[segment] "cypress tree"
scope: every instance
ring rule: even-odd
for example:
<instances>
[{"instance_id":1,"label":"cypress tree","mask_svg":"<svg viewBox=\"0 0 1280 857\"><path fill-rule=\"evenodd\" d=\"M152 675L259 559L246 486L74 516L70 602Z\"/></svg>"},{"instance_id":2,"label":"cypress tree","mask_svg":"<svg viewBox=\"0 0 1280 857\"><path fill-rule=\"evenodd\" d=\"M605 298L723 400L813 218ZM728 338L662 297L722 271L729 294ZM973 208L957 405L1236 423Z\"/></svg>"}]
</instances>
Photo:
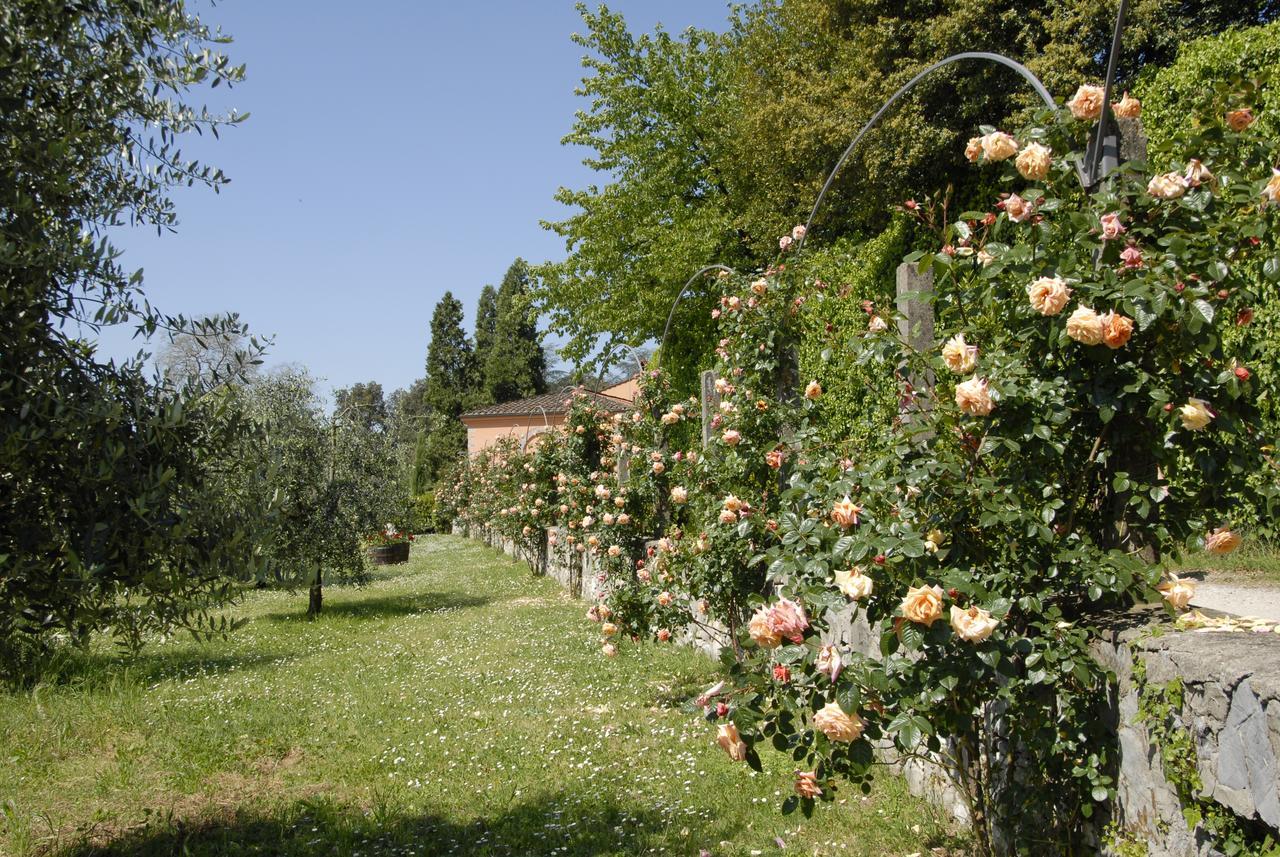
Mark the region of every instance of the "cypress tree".
<instances>
[{"instance_id":1,"label":"cypress tree","mask_svg":"<svg viewBox=\"0 0 1280 857\"><path fill-rule=\"evenodd\" d=\"M475 343L473 365L475 369L476 382L471 395L468 399L468 408L495 403L484 380L484 374L495 337L497 317L497 292L492 285L486 285L481 292L477 306L475 321L474 342Z\"/></svg>"},{"instance_id":2,"label":"cypress tree","mask_svg":"<svg viewBox=\"0 0 1280 857\"><path fill-rule=\"evenodd\" d=\"M426 479L433 482L442 470L463 453L466 447L466 430L459 418L468 400L473 386L473 348L463 329L463 305L450 292L446 292L435 308L431 324L431 339L427 353L424 402L430 415L421 463Z\"/></svg>"},{"instance_id":3,"label":"cypress tree","mask_svg":"<svg viewBox=\"0 0 1280 857\"><path fill-rule=\"evenodd\" d=\"M536 326L537 314L532 305L530 272L526 261L517 258L505 274L497 295L494 335L483 369L484 385L492 402L500 403L546 392L546 363Z\"/></svg>"}]
</instances>

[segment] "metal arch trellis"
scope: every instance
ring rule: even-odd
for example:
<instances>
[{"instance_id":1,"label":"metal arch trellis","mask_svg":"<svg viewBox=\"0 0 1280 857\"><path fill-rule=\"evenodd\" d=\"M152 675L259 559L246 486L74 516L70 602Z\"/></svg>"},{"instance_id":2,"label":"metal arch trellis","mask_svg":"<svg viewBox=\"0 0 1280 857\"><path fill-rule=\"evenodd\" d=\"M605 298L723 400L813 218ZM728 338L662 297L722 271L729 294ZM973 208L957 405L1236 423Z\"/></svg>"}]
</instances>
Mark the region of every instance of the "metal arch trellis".
<instances>
[{"instance_id":1,"label":"metal arch trellis","mask_svg":"<svg viewBox=\"0 0 1280 857\"><path fill-rule=\"evenodd\" d=\"M665 352L665 347L675 313L680 301L692 284L700 277L712 271L718 270L733 275L739 273L733 268L719 263L715 263L703 267L693 274L685 283L676 296L670 309L659 345L658 353L654 362L657 366Z\"/></svg>"}]
</instances>

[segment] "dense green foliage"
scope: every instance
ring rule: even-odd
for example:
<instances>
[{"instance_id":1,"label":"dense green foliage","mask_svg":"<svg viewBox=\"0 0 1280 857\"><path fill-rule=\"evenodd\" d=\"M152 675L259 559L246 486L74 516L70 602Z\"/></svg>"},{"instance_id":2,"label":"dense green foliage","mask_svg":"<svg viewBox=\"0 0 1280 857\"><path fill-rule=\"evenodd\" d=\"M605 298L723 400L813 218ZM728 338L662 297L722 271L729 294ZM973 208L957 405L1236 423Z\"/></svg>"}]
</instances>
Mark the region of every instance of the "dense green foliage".
<instances>
[{"instance_id":1,"label":"dense green foliage","mask_svg":"<svg viewBox=\"0 0 1280 857\"><path fill-rule=\"evenodd\" d=\"M556 199L573 210L549 226L566 240L567 260L540 266L540 299L555 331L569 335L568 356L585 359L598 343L614 359L618 342L635 344L658 337L678 288L696 269L716 261L747 271L764 267L793 223L804 223L820 186L854 133L893 92L929 63L964 50L991 50L1024 62L1055 92L1070 93L1078 83L1101 80L1116 4L1079 0L1049 4L1027 0L784 0L765 0L738 8L727 34L690 29L677 38L663 31L633 36L616 12L581 8L586 31L574 38L588 51L580 94L588 100L564 142L590 149L586 162L600 177L585 189L561 189ZM981 191L983 178L956 171L963 164L961 135L982 122L1001 121L1033 104L1027 84L1007 69L970 63L938 72L895 108L846 164L814 229L824 242L876 234L889 220L889 203L958 182L961 200ZM1191 4L1177 0L1148 0L1131 5L1120 68L1122 84L1144 66L1168 64L1182 43L1239 23L1268 20L1279 12L1275 0L1222 0ZM669 350L666 366L704 368L711 362L706 314L717 292L702 280L687 301L682 355Z\"/></svg>"},{"instance_id":2,"label":"dense green foliage","mask_svg":"<svg viewBox=\"0 0 1280 857\"><path fill-rule=\"evenodd\" d=\"M536 395L546 391L546 366L537 326L537 314L531 304L529 266L521 259L516 259L505 274L496 296L491 342L484 357L484 363L480 362L480 326L477 322L476 365L481 370L479 378L489 402L502 403ZM482 291L479 313L485 311L485 297Z\"/></svg>"},{"instance_id":3,"label":"dense green foliage","mask_svg":"<svg viewBox=\"0 0 1280 857\"><path fill-rule=\"evenodd\" d=\"M485 285L481 291L476 308L473 340L475 365L483 377L493 346L498 314L498 293L492 285ZM474 391L475 397L473 404L477 405L494 403L488 396L488 384L479 384Z\"/></svg>"},{"instance_id":4,"label":"dense green foliage","mask_svg":"<svg viewBox=\"0 0 1280 857\"><path fill-rule=\"evenodd\" d=\"M431 323L431 334L426 361L426 379L423 400L427 415L425 434L416 464L419 474L416 484L422 487L432 484L444 467L458 457L466 449L466 430L458 416L466 409L474 384L474 361L473 348L463 329L463 305L447 290L434 310Z\"/></svg>"},{"instance_id":5,"label":"dense green foliage","mask_svg":"<svg viewBox=\"0 0 1280 857\"><path fill-rule=\"evenodd\" d=\"M334 409L343 419L360 425L369 430L386 430L390 414L384 399L382 385L375 381L356 383L349 387L336 390L334 394Z\"/></svg>"},{"instance_id":6,"label":"dense green foliage","mask_svg":"<svg viewBox=\"0 0 1280 857\"><path fill-rule=\"evenodd\" d=\"M251 572L262 510L226 504L221 468L254 438L252 429L219 394L206 394L198 383L161 391L144 375L140 364L103 362L79 331L134 320L142 333L195 334L218 341L238 341L245 331L235 319L213 319L197 324L156 313L140 293L140 274L129 274L106 237L109 227L132 223L170 229L177 220L168 193L173 186L199 184L217 188L226 181L221 172L183 158L178 147L188 132L214 133L244 117L213 115L184 102L192 88L237 83L243 73L220 52L223 42L179 4L157 0L105 0L71 3L0 1L0 474L0 673L9 678L60 639L83 644L94 630L110 627L124 643L138 645L147 631L184 627L203 632L215 628L212 610L231 593L231 577Z\"/></svg>"}]
</instances>

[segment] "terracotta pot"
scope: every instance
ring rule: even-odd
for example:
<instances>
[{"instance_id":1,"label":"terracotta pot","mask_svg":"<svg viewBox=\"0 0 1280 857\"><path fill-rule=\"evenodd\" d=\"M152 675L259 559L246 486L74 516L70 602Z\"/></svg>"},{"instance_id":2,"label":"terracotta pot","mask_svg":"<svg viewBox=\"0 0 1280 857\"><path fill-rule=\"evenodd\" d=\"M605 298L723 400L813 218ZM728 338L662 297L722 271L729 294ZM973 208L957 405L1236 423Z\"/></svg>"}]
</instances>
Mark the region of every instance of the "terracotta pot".
<instances>
[{"instance_id":1,"label":"terracotta pot","mask_svg":"<svg viewBox=\"0 0 1280 857\"><path fill-rule=\"evenodd\" d=\"M411 545L407 542L393 544L370 547L366 550L368 559L372 565L388 565L399 564L407 562Z\"/></svg>"}]
</instances>

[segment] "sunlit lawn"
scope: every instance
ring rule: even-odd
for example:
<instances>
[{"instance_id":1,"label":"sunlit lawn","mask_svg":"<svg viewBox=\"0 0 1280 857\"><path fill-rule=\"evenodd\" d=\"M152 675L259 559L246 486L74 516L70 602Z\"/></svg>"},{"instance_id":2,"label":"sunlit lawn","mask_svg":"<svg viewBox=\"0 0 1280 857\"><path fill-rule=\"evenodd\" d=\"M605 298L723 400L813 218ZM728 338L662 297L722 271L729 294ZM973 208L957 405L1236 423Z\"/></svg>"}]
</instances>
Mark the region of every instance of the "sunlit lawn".
<instances>
[{"instance_id":1,"label":"sunlit lawn","mask_svg":"<svg viewBox=\"0 0 1280 857\"><path fill-rule=\"evenodd\" d=\"M1280 547L1266 542L1246 538L1241 547L1230 554L1219 556L1211 555L1202 551L1192 552L1177 558L1169 565L1178 573L1203 573L1204 579L1210 582L1275 587L1280 587Z\"/></svg>"},{"instance_id":2,"label":"sunlit lawn","mask_svg":"<svg viewBox=\"0 0 1280 857\"><path fill-rule=\"evenodd\" d=\"M624 647L617 660L604 660L580 603L569 601L552 581L531 579L525 568L482 546L452 536L419 540L412 561L362 589L331 589L321 622L304 621L305 593L255 592L235 611L250 621L227 641L199 645L184 639L154 645L131 664L104 653L74 666L64 682L0 697L0 854L496 854L754 854L907 854L946 844L938 818L887 775L870 799L853 792L808 820L777 815L776 805L790 787L793 763L778 754L766 756L764 777L729 761L714 744L712 727L679 709L679 703L713 680L714 665L689 650Z\"/></svg>"}]
</instances>

